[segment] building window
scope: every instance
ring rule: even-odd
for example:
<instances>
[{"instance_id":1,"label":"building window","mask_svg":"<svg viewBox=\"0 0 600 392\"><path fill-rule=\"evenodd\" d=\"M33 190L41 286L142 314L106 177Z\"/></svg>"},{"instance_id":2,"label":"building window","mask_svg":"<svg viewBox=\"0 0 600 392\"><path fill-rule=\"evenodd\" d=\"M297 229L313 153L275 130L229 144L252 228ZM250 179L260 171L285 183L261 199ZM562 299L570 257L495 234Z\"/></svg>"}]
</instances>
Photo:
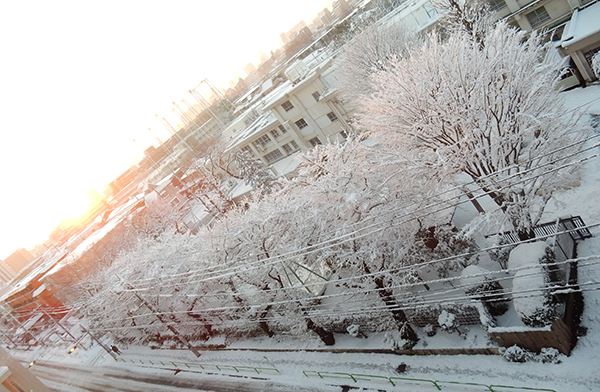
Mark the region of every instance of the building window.
<instances>
[{"instance_id":1,"label":"building window","mask_svg":"<svg viewBox=\"0 0 600 392\"><path fill-rule=\"evenodd\" d=\"M327 115L327 116L331 122L334 122L338 120L338 117L336 116L334 112L329 112Z\"/></svg>"},{"instance_id":2,"label":"building window","mask_svg":"<svg viewBox=\"0 0 600 392\"><path fill-rule=\"evenodd\" d=\"M251 148L249 146L245 146L241 148L241 151L247 153L251 156L253 156L253 152Z\"/></svg>"},{"instance_id":3,"label":"building window","mask_svg":"<svg viewBox=\"0 0 600 392\"><path fill-rule=\"evenodd\" d=\"M542 6L527 14L526 15L527 18L532 27L532 28L536 28L541 25L545 22L551 19L547 11L544 6Z\"/></svg>"},{"instance_id":4,"label":"building window","mask_svg":"<svg viewBox=\"0 0 600 392\"><path fill-rule=\"evenodd\" d=\"M600 47L597 47L583 54L586 60L592 69L593 69L592 62L593 64L593 57L598 53L600 53Z\"/></svg>"},{"instance_id":5,"label":"building window","mask_svg":"<svg viewBox=\"0 0 600 392\"><path fill-rule=\"evenodd\" d=\"M316 137L310 140L309 139L309 143L312 145L310 146L316 147L318 145L322 144L318 137Z\"/></svg>"},{"instance_id":6,"label":"building window","mask_svg":"<svg viewBox=\"0 0 600 392\"><path fill-rule=\"evenodd\" d=\"M281 135L277 129L274 129L270 131L271 135L276 139L280 137Z\"/></svg>"},{"instance_id":7,"label":"building window","mask_svg":"<svg viewBox=\"0 0 600 392\"><path fill-rule=\"evenodd\" d=\"M308 125L304 119L302 117L301 119L295 122L296 126L300 129L307 127Z\"/></svg>"},{"instance_id":8,"label":"building window","mask_svg":"<svg viewBox=\"0 0 600 392\"><path fill-rule=\"evenodd\" d=\"M288 133L287 132L286 128L283 125L279 125L278 127L282 134Z\"/></svg>"},{"instance_id":9,"label":"building window","mask_svg":"<svg viewBox=\"0 0 600 392\"><path fill-rule=\"evenodd\" d=\"M282 147L286 153L287 154L288 154L292 153L293 149L292 148L289 144L286 144L282 145Z\"/></svg>"},{"instance_id":10,"label":"building window","mask_svg":"<svg viewBox=\"0 0 600 392\"><path fill-rule=\"evenodd\" d=\"M498 11L502 9L507 7L507 5L504 0L488 0L488 2L491 11Z\"/></svg>"},{"instance_id":11,"label":"building window","mask_svg":"<svg viewBox=\"0 0 600 392\"><path fill-rule=\"evenodd\" d=\"M340 133L341 136L345 139L349 138L348 137L347 132L344 130L343 129Z\"/></svg>"},{"instance_id":12,"label":"building window","mask_svg":"<svg viewBox=\"0 0 600 392\"><path fill-rule=\"evenodd\" d=\"M284 157L283 156L282 152L278 149L275 150L265 155L264 158L268 163L271 163L282 157Z\"/></svg>"},{"instance_id":13,"label":"building window","mask_svg":"<svg viewBox=\"0 0 600 392\"><path fill-rule=\"evenodd\" d=\"M289 101L285 101L282 105L282 108L287 112L293 109L294 107L292 103L288 100Z\"/></svg>"},{"instance_id":14,"label":"building window","mask_svg":"<svg viewBox=\"0 0 600 392\"><path fill-rule=\"evenodd\" d=\"M266 145L271 141L270 137L268 135L264 135L262 136L253 142L254 146L260 151L262 151L264 150Z\"/></svg>"},{"instance_id":15,"label":"building window","mask_svg":"<svg viewBox=\"0 0 600 392\"><path fill-rule=\"evenodd\" d=\"M312 93L312 97L318 102L320 99L320 95L318 91L316 91Z\"/></svg>"},{"instance_id":16,"label":"building window","mask_svg":"<svg viewBox=\"0 0 600 392\"><path fill-rule=\"evenodd\" d=\"M297 145L296 141L293 140L288 143L282 146L285 151L288 155L295 151L297 151L299 148L298 143Z\"/></svg>"}]
</instances>

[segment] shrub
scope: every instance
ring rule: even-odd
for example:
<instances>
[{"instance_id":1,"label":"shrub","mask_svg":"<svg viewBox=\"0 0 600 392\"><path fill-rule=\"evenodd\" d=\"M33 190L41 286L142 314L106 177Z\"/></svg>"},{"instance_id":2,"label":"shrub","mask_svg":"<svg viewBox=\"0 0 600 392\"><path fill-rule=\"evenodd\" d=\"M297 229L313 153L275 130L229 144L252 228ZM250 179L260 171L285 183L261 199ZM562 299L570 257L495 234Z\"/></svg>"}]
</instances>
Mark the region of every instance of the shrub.
<instances>
[{"instance_id":1,"label":"shrub","mask_svg":"<svg viewBox=\"0 0 600 392\"><path fill-rule=\"evenodd\" d=\"M560 353L556 348L542 348L540 353L538 357L539 361L543 363L552 363L557 364L561 362L559 358L561 354Z\"/></svg>"},{"instance_id":2,"label":"shrub","mask_svg":"<svg viewBox=\"0 0 600 392\"><path fill-rule=\"evenodd\" d=\"M504 358L505 359L510 362L517 362L521 363L531 359L532 357L531 352L516 345L511 346L505 349L501 350L501 353Z\"/></svg>"}]
</instances>

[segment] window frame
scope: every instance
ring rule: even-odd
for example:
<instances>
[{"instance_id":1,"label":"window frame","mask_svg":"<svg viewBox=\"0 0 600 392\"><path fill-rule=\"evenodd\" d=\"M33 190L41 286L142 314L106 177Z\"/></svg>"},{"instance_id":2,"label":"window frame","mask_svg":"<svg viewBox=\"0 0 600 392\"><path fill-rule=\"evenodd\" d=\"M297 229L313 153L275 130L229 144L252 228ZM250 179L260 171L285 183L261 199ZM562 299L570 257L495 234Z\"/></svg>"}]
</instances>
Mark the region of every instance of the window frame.
<instances>
[{"instance_id":1,"label":"window frame","mask_svg":"<svg viewBox=\"0 0 600 392\"><path fill-rule=\"evenodd\" d=\"M288 112L293 109L294 109L294 106L290 101L289 99L281 104L281 107L287 112Z\"/></svg>"},{"instance_id":2,"label":"window frame","mask_svg":"<svg viewBox=\"0 0 600 392\"><path fill-rule=\"evenodd\" d=\"M552 20L545 6L543 5L535 9L525 15L532 28L536 29L542 25L546 22Z\"/></svg>"},{"instance_id":3,"label":"window frame","mask_svg":"<svg viewBox=\"0 0 600 392\"><path fill-rule=\"evenodd\" d=\"M308 127L308 124L304 118L300 118L300 119L294 122L294 123L300 130L304 128Z\"/></svg>"},{"instance_id":4,"label":"window frame","mask_svg":"<svg viewBox=\"0 0 600 392\"><path fill-rule=\"evenodd\" d=\"M277 148L263 156L264 159L270 164L282 158L286 156Z\"/></svg>"},{"instance_id":5,"label":"window frame","mask_svg":"<svg viewBox=\"0 0 600 392\"><path fill-rule=\"evenodd\" d=\"M315 147L319 145L322 145L322 143L318 137L314 137L307 142L310 143L312 147Z\"/></svg>"},{"instance_id":6,"label":"window frame","mask_svg":"<svg viewBox=\"0 0 600 392\"><path fill-rule=\"evenodd\" d=\"M491 11L496 12L497 12L507 7L505 0L487 0L487 2L489 6Z\"/></svg>"}]
</instances>

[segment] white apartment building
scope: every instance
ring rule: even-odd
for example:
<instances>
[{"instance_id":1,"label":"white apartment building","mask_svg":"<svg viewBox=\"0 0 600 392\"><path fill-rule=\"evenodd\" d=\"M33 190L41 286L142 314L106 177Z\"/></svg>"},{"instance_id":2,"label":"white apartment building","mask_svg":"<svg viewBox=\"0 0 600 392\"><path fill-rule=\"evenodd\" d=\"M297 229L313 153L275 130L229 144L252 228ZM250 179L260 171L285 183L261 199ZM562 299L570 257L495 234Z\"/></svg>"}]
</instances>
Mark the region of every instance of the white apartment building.
<instances>
[{"instance_id":1,"label":"white apartment building","mask_svg":"<svg viewBox=\"0 0 600 392\"><path fill-rule=\"evenodd\" d=\"M231 137L227 150L237 149L248 152L268 166L300 151L305 151L317 145L332 142L343 142L352 128L348 123L350 114L337 98L335 89L336 79L331 66L333 59L329 58L317 63L311 68L300 62L289 68L286 73L290 79L264 98L260 107L261 114L250 124L232 135L227 133Z\"/></svg>"}]
</instances>

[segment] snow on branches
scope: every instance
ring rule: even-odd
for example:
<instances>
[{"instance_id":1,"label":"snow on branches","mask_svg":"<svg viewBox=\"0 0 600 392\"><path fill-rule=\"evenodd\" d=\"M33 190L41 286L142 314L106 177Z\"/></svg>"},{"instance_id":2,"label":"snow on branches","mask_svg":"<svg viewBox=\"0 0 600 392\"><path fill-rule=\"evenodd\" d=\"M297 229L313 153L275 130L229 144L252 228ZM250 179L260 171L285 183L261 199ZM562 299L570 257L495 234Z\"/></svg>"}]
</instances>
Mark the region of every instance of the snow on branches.
<instances>
[{"instance_id":1,"label":"snow on branches","mask_svg":"<svg viewBox=\"0 0 600 392\"><path fill-rule=\"evenodd\" d=\"M417 34L398 24L376 24L367 28L344 47L342 52L335 60L337 71L338 81L337 86L343 99L355 104L359 97L369 95L371 91L370 78L373 73L388 69L392 60L403 58L409 55L409 48L417 45L419 41Z\"/></svg>"},{"instance_id":2,"label":"snow on branches","mask_svg":"<svg viewBox=\"0 0 600 392\"><path fill-rule=\"evenodd\" d=\"M375 74L372 79L373 94L364 99L359 125L373 137L393 146L410 160L439 173L442 177L451 178L456 174L465 173L485 192L491 196L517 231L526 232L537 222L543 210L543 206L554 190L572 181L572 170L555 170L566 161L562 158L574 149L565 148L582 135L575 117L566 112L562 100L554 87L562 62L549 55L540 34L534 32L529 36L501 22L487 31L480 44L463 30L455 30L445 41L433 34L425 45L412 51L410 56L392 62L389 69Z\"/></svg>"}]
</instances>

